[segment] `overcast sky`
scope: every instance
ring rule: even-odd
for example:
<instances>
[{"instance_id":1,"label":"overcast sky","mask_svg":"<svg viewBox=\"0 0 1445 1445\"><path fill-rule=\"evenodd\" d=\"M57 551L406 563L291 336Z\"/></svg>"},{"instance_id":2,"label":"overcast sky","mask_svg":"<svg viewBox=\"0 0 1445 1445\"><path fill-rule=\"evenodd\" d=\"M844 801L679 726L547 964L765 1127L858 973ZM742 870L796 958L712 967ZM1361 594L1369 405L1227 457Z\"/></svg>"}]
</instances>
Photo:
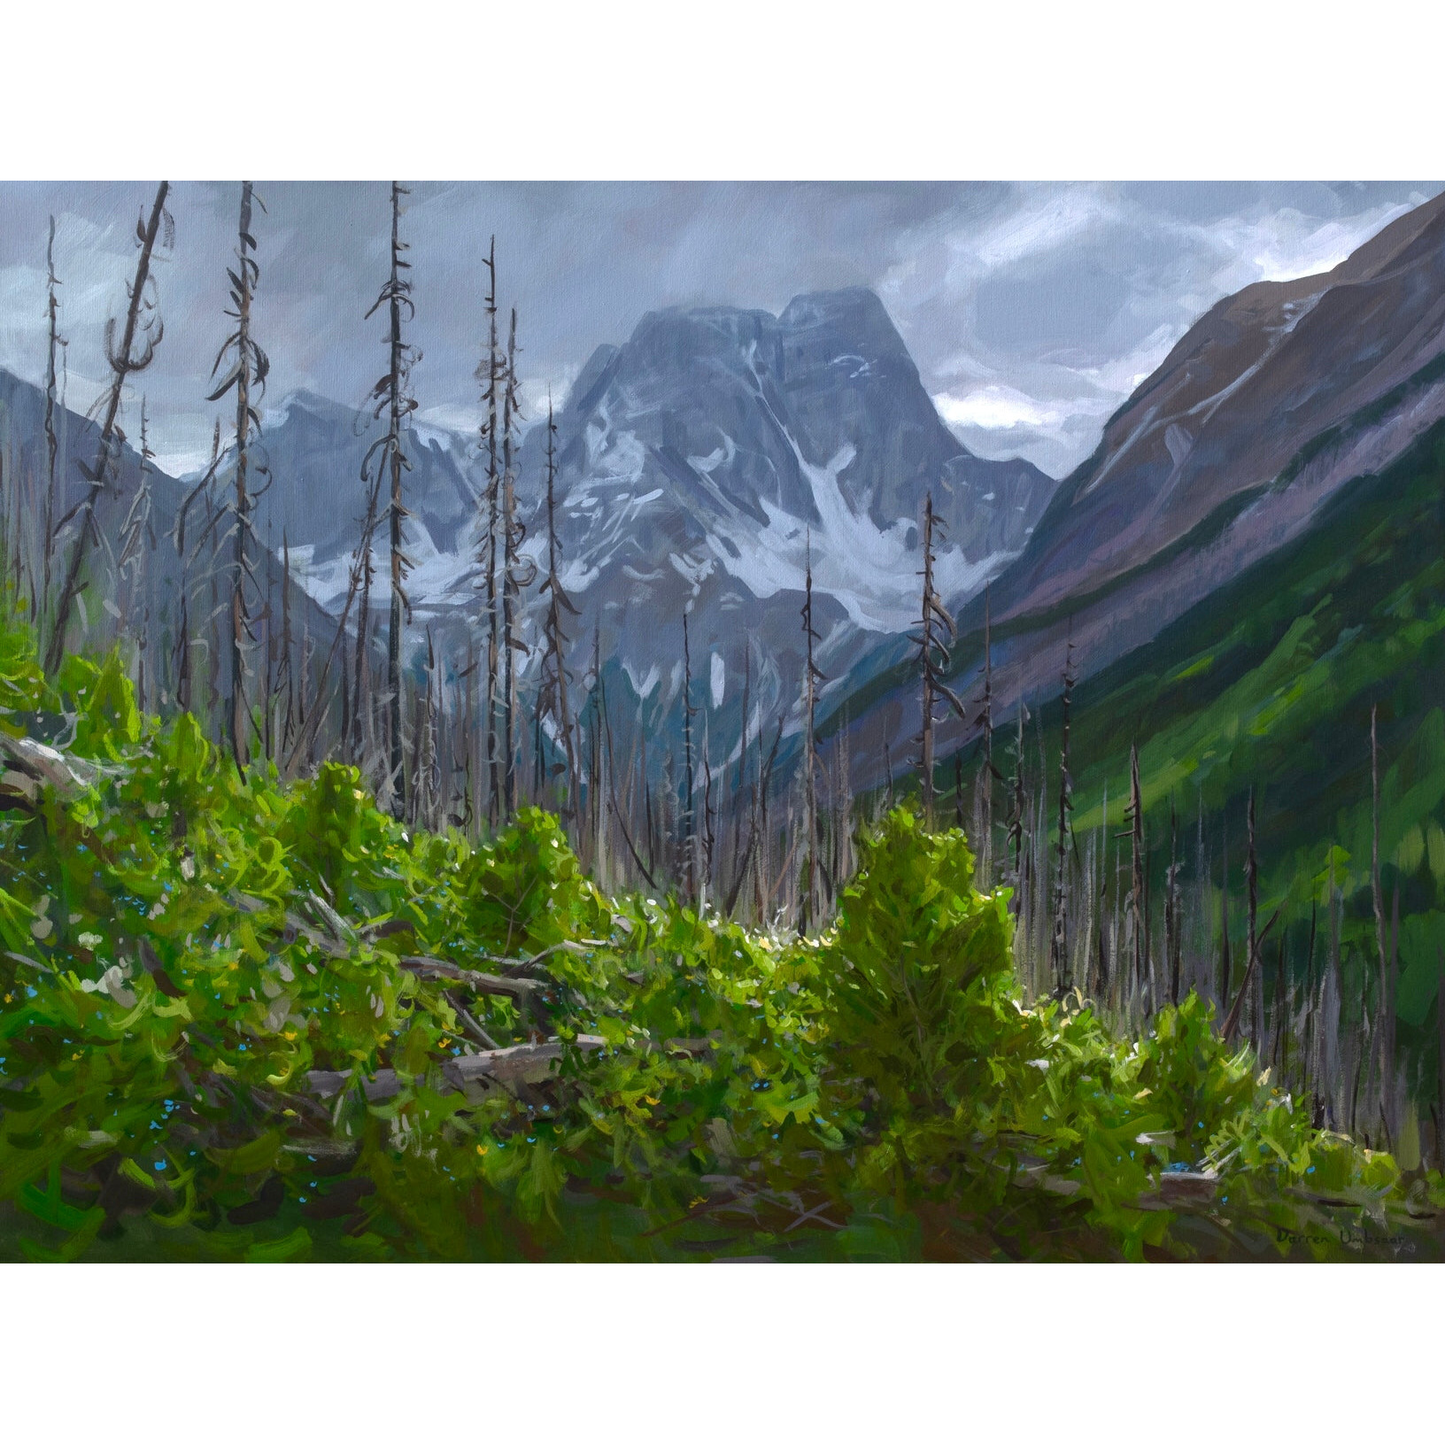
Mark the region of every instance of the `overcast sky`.
<instances>
[{"instance_id":1,"label":"overcast sky","mask_svg":"<svg viewBox=\"0 0 1445 1445\"><path fill-rule=\"evenodd\" d=\"M1091 452L1107 417L1210 304L1248 283L1327 270L1392 219L1441 190L1438 182L1057 184L771 183L585 183L415 184L403 219L418 306L411 337L424 353L412 376L423 418L462 429L477 421L475 372L484 325L482 255L496 232L501 304L518 306L524 397L534 414L549 385L560 396L598 343L624 341L644 313L660 306L723 303L778 311L799 292L860 284L875 288L897 324L941 413L969 448L989 457L1021 454L1060 476ZM358 405L384 367L383 316L362 319L386 273L389 193L386 183L256 183L268 209L254 220L262 272L254 330L273 363L268 405L300 386ZM104 383L103 322L124 307L123 283L134 265L136 215L155 193L153 183L0 183L0 365L39 381L45 360L45 235L53 213L72 406L83 410ZM175 251L155 267L166 333L153 366L137 384L147 392L161 464L176 472L203 461L218 408L205 403L205 378L224 335L225 271L233 250L239 185L186 182L172 187Z\"/></svg>"}]
</instances>

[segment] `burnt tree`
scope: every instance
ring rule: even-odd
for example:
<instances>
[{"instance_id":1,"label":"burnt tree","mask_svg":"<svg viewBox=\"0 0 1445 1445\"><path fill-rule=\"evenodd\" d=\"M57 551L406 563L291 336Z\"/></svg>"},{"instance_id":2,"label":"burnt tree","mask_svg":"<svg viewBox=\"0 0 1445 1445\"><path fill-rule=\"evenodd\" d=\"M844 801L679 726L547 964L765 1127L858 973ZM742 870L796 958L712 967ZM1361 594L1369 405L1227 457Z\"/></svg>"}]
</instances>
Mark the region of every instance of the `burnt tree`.
<instances>
[{"instance_id":1,"label":"burnt tree","mask_svg":"<svg viewBox=\"0 0 1445 1445\"><path fill-rule=\"evenodd\" d=\"M977 721L980 731L982 763L976 782L980 807L980 837L974 841L978 855L978 873L983 887L991 886L992 878L994 784L1000 777L993 760L993 728L992 711L993 701L991 643L991 583L986 585L982 673L982 693ZM956 776L957 811L959 826L963 825L962 800L962 765L960 756L955 758Z\"/></svg>"},{"instance_id":2,"label":"burnt tree","mask_svg":"<svg viewBox=\"0 0 1445 1445\"><path fill-rule=\"evenodd\" d=\"M945 701L959 719L966 718L966 708L942 679L951 659L948 645L957 633L954 620L944 607L934 583L935 541L943 535L943 527L934 514L931 492L926 496L923 538L923 585L918 634L913 638L922 685L922 721L918 737L921 798L925 824L931 828L934 820L935 710L939 700Z\"/></svg>"},{"instance_id":3,"label":"burnt tree","mask_svg":"<svg viewBox=\"0 0 1445 1445\"><path fill-rule=\"evenodd\" d=\"M479 429L481 444L487 456L485 507L481 547L478 560L482 568L485 605L486 654L483 680L488 818L493 828L499 823L502 794L500 764L498 704L500 651L498 575L498 542L500 519L500 480L498 442L498 421L499 385L504 377L497 326L495 239L493 235L485 263L489 283L485 300L488 329L487 351L475 374L483 386L484 417Z\"/></svg>"},{"instance_id":4,"label":"burnt tree","mask_svg":"<svg viewBox=\"0 0 1445 1445\"><path fill-rule=\"evenodd\" d=\"M46 255L47 273L47 354L43 427L46 447L47 479L42 556L43 580L40 597L42 628L49 606L53 560L56 541L56 508L57 502L59 439L56 428L56 415L58 402L57 371L57 355L66 344L59 332L58 317L59 307L57 289L61 284L54 269L55 217L49 217L49 232Z\"/></svg>"},{"instance_id":5,"label":"burnt tree","mask_svg":"<svg viewBox=\"0 0 1445 1445\"><path fill-rule=\"evenodd\" d=\"M407 512L403 504L402 475L412 467L405 453L402 434L405 420L417 404L407 393L410 368L419 355L403 341L403 320L414 317L411 280L402 275L411 265L401 257L409 247L400 238L401 197L410 193L395 180L391 184L390 268L388 278L366 316L367 320L384 306L388 317L388 369L373 386L374 420L386 414L388 432L369 449L367 458L377 457L377 478L384 476L390 488L386 515L389 523L390 599L387 662L388 756L388 794L393 815L404 816L407 785L403 742L402 649L404 624L411 616L404 583L412 564L403 547L403 529ZM361 616L361 654L365 654L366 609Z\"/></svg>"},{"instance_id":6,"label":"burnt tree","mask_svg":"<svg viewBox=\"0 0 1445 1445\"><path fill-rule=\"evenodd\" d=\"M78 529L71 549L45 657L46 672L57 673L65 651L66 634L75 601L84 586L82 578L85 561L91 545L99 539L94 513L100 496L111 487L123 440L119 419L126 381L149 366L164 333L150 271L158 240L168 249L173 243L174 227L165 206L169 188L168 181L159 184L148 219L143 215L137 222L136 234L139 251L135 272L128 288L128 303L118 346L115 341L115 323L106 322L106 353L112 381L103 399L96 460L90 468L80 468L88 484L85 495L67 513L55 530L62 531L71 520L78 519Z\"/></svg>"},{"instance_id":7,"label":"burnt tree","mask_svg":"<svg viewBox=\"0 0 1445 1445\"><path fill-rule=\"evenodd\" d=\"M253 497L249 491L252 436L261 427L257 404L263 394L270 362L251 334L252 301L259 274L252 231L253 203L265 206L254 196L252 182L242 181L235 270L227 269L231 307L224 313L235 322L235 330L227 337L212 366L212 380L228 361L228 370L206 400L219 401L234 389L236 400L230 577L230 621L228 643L230 671L226 718L228 743L237 768L244 769L249 760L249 737L253 724L247 692L247 649L255 641L247 591L255 583L251 554ZM264 465L257 465L258 474L264 475Z\"/></svg>"},{"instance_id":8,"label":"burnt tree","mask_svg":"<svg viewBox=\"0 0 1445 1445\"><path fill-rule=\"evenodd\" d=\"M1057 864L1051 949L1051 967L1058 997L1062 998L1071 987L1068 933L1068 855L1073 807L1070 762L1070 712L1075 678L1072 659L1073 646L1071 637L1067 640L1065 663L1062 678L1060 779L1058 811Z\"/></svg>"},{"instance_id":9,"label":"burnt tree","mask_svg":"<svg viewBox=\"0 0 1445 1445\"><path fill-rule=\"evenodd\" d=\"M502 572L502 698L503 715L502 802L504 817L510 820L519 808L517 754L519 739L518 654L529 651L520 634L521 590L535 581L536 567L520 553L527 532L517 513L515 460L516 427L521 415L516 365L517 349L517 318L515 308L511 309L502 414L503 432L501 486Z\"/></svg>"},{"instance_id":10,"label":"burnt tree","mask_svg":"<svg viewBox=\"0 0 1445 1445\"><path fill-rule=\"evenodd\" d=\"M564 800L562 812L565 821L574 818L578 791L577 765L568 695L568 674L566 664L567 637L564 628L564 614L577 615L577 610L563 588L560 576L560 551L555 512L555 440L557 432L549 393L547 418L546 497L548 532L548 571L540 589L547 597L541 677L537 698L537 717L539 728L542 720L550 718L560 741L563 753ZM536 764L541 767L542 751L539 739Z\"/></svg>"},{"instance_id":11,"label":"burnt tree","mask_svg":"<svg viewBox=\"0 0 1445 1445\"><path fill-rule=\"evenodd\" d=\"M805 649L803 709L804 717L804 784L806 865L804 895L799 914L799 934L804 933L808 925L816 923L821 913L818 850L820 844L817 789L818 762L816 740L817 683L827 680L815 661L815 645L820 638L813 625L813 581L811 567L811 535L807 534L805 560L805 596L801 612Z\"/></svg>"}]
</instances>

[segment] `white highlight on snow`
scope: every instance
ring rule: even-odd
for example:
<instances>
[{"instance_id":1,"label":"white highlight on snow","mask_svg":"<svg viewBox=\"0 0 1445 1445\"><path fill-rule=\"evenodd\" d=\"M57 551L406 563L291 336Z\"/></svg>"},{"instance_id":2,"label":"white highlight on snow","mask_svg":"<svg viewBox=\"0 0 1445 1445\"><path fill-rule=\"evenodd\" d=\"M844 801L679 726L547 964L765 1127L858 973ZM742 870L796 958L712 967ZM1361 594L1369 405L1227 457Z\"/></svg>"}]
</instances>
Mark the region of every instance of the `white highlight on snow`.
<instances>
[{"instance_id":1,"label":"white highlight on snow","mask_svg":"<svg viewBox=\"0 0 1445 1445\"><path fill-rule=\"evenodd\" d=\"M704 456L687 456L687 463L695 470L708 476L720 466L725 466L731 463L736 453L736 445L732 437L721 432L723 445Z\"/></svg>"},{"instance_id":2,"label":"white highlight on snow","mask_svg":"<svg viewBox=\"0 0 1445 1445\"><path fill-rule=\"evenodd\" d=\"M647 673L639 680L630 662L624 657L621 662L631 684L639 699L646 700L656 687L661 678L661 673L657 663L653 663Z\"/></svg>"},{"instance_id":3,"label":"white highlight on snow","mask_svg":"<svg viewBox=\"0 0 1445 1445\"><path fill-rule=\"evenodd\" d=\"M716 563L712 557L695 557L691 555L683 556L674 552L669 554L668 560L672 567L689 585L694 596L698 594L702 584L715 570Z\"/></svg>"},{"instance_id":4,"label":"white highlight on snow","mask_svg":"<svg viewBox=\"0 0 1445 1445\"><path fill-rule=\"evenodd\" d=\"M809 482L820 522L811 528L813 591L835 597L855 625L868 631L899 632L911 625L916 615L919 560L916 523L904 518L881 530L866 513L854 513L845 500L837 478L854 461L855 449L847 444L823 468L809 463L789 435L799 466ZM784 590L803 591L809 539L809 525L765 499L760 500L769 522L762 529L733 517L719 527L720 536L708 539L724 569L764 600ZM938 554L934 572L940 593L949 599L974 594L1014 554L998 552L971 564L957 547ZM720 539L731 541L741 555L733 557Z\"/></svg>"},{"instance_id":5,"label":"white highlight on snow","mask_svg":"<svg viewBox=\"0 0 1445 1445\"><path fill-rule=\"evenodd\" d=\"M715 651L711 654L710 667L711 704L714 711L722 706L725 694L726 666L723 657Z\"/></svg>"}]
</instances>

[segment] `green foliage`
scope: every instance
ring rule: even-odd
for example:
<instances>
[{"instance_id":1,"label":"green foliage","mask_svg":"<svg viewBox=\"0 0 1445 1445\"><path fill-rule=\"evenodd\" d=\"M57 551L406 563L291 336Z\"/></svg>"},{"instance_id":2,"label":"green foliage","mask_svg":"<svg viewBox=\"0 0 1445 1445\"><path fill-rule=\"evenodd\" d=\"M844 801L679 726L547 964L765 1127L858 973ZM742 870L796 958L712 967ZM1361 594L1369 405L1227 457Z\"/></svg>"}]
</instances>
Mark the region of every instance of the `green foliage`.
<instances>
[{"instance_id":1,"label":"green foliage","mask_svg":"<svg viewBox=\"0 0 1445 1445\"><path fill-rule=\"evenodd\" d=\"M564 834L555 818L537 808L522 809L515 826L469 855L460 863L458 886L465 901L462 916L467 935L477 946L507 953L520 949L532 952L567 938L566 928L592 919L600 922L599 900L581 873Z\"/></svg>"},{"instance_id":2,"label":"green foliage","mask_svg":"<svg viewBox=\"0 0 1445 1445\"><path fill-rule=\"evenodd\" d=\"M1137 1073L1139 1083L1175 1124L1184 1148L1200 1155L1200 1141L1211 1141L1226 1122L1246 1114L1255 1099L1256 1085L1248 1049L1231 1050L1215 1030L1214 1009L1192 993L1177 1009L1166 1009L1158 1016L1152 1034L1141 1043Z\"/></svg>"},{"instance_id":3,"label":"green foliage","mask_svg":"<svg viewBox=\"0 0 1445 1445\"><path fill-rule=\"evenodd\" d=\"M1362 1003L1374 1018L1382 1007L1371 879L1374 816L1370 745L1372 709L1377 711L1381 880L1387 915L1399 895L1398 1059L1424 1100L1438 1098L1439 985L1445 921L1445 506L1445 425L1436 424L1381 474L1358 477L1322 507L1314 525L1175 621L1153 640L1082 682L1073 695L1072 730L1074 829L1081 840L1108 818L1111 828L1129 791L1131 745L1138 742L1153 917L1163 914L1162 882L1170 865L1171 805L1178 813L1184 887L1207 929L1217 929L1226 842L1235 957L1242 955L1245 812L1251 789L1256 799L1259 919L1282 913L1272 944L1285 943L1286 986L1304 989L1313 908L1317 915L1311 988L1316 988L1330 931L1327 898L1331 885L1344 896L1340 943L1345 1033L1359 1027ZM1057 757L1060 718L1057 703L1040 710L1042 738L1028 746ZM1202 812L1206 881L1195 896L1198 866L1192 822ZM1272 957L1262 982L1271 1011L1278 980ZM975 662L960 651L959 668Z\"/></svg>"},{"instance_id":4,"label":"green foliage","mask_svg":"<svg viewBox=\"0 0 1445 1445\"><path fill-rule=\"evenodd\" d=\"M56 686L62 704L76 719L76 728L71 750L81 757L119 759L125 750L138 742L141 734L141 721L134 694L118 649L113 649L100 664L73 653L64 659Z\"/></svg>"},{"instance_id":5,"label":"green foliage","mask_svg":"<svg viewBox=\"0 0 1445 1445\"><path fill-rule=\"evenodd\" d=\"M554 818L532 809L485 843L409 831L377 808L355 769L332 764L289 788L259 767L243 778L184 715L162 728L140 717L119 664L68 661L50 704L69 713L75 750L104 763L85 792L0 815L0 1250L33 1259L681 1259L763 1253L786 1259L1237 1256L1243 1234L1268 1244L1319 1206L1292 1192L1306 1184L1374 1220L1431 1180L1403 1180L1391 1160L1319 1132L1214 1033L1212 1017L1192 998L1137 1043L1111 1038L1078 996L1026 1009L1015 986L1004 897L980 895L962 833L932 834L901 808L861 843L863 865L828 932L807 940L752 932L668 898L606 898L584 877ZM449 1068L464 1053L555 1038L555 1062L506 1087L458 1086ZM1160 1174L1180 1165L1217 1170L1220 1199L1189 1211L1160 1203ZM44 700L24 644L0 643L11 694L32 709ZM420 960L535 982L533 989L482 992Z\"/></svg>"},{"instance_id":6,"label":"green foliage","mask_svg":"<svg viewBox=\"0 0 1445 1445\"><path fill-rule=\"evenodd\" d=\"M19 624L6 604L0 600L0 726L5 726L5 713L32 710L38 706L43 692L43 676L39 666L35 639L30 629Z\"/></svg>"},{"instance_id":7,"label":"green foliage","mask_svg":"<svg viewBox=\"0 0 1445 1445\"><path fill-rule=\"evenodd\" d=\"M896 808L860 850L860 878L845 892L839 924L828 952L830 1001L827 1019L836 1064L866 1077L888 1109L916 1099L926 1106L952 1108L977 1095L986 1083L985 1063L999 1056L998 1003L1011 986L1008 918L1001 897L984 898L973 886L973 858L960 831L930 836L912 813Z\"/></svg>"}]
</instances>

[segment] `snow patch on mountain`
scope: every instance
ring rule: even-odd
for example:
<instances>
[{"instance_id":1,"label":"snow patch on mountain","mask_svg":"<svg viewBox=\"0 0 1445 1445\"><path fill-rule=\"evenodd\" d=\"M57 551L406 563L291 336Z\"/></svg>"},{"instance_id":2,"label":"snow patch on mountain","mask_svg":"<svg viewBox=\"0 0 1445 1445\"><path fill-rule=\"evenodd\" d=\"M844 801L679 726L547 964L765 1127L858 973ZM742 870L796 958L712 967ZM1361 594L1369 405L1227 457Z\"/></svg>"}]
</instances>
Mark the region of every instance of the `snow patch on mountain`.
<instances>
[{"instance_id":1,"label":"snow patch on mountain","mask_svg":"<svg viewBox=\"0 0 1445 1445\"><path fill-rule=\"evenodd\" d=\"M822 523L814 528L762 498L768 525L760 529L735 514L721 520L709 542L724 569L764 601L781 591L803 591L810 553L814 591L835 597L856 627L875 632L899 632L912 625L917 616L920 556L917 523L905 518L881 529L867 513L849 507L838 478L855 459L855 448L845 444L824 467L810 464L789 432L780 428L795 452ZM1000 551L970 563L960 548L949 548L935 557L935 579L941 595L955 600L973 595L1016 554Z\"/></svg>"}]
</instances>

